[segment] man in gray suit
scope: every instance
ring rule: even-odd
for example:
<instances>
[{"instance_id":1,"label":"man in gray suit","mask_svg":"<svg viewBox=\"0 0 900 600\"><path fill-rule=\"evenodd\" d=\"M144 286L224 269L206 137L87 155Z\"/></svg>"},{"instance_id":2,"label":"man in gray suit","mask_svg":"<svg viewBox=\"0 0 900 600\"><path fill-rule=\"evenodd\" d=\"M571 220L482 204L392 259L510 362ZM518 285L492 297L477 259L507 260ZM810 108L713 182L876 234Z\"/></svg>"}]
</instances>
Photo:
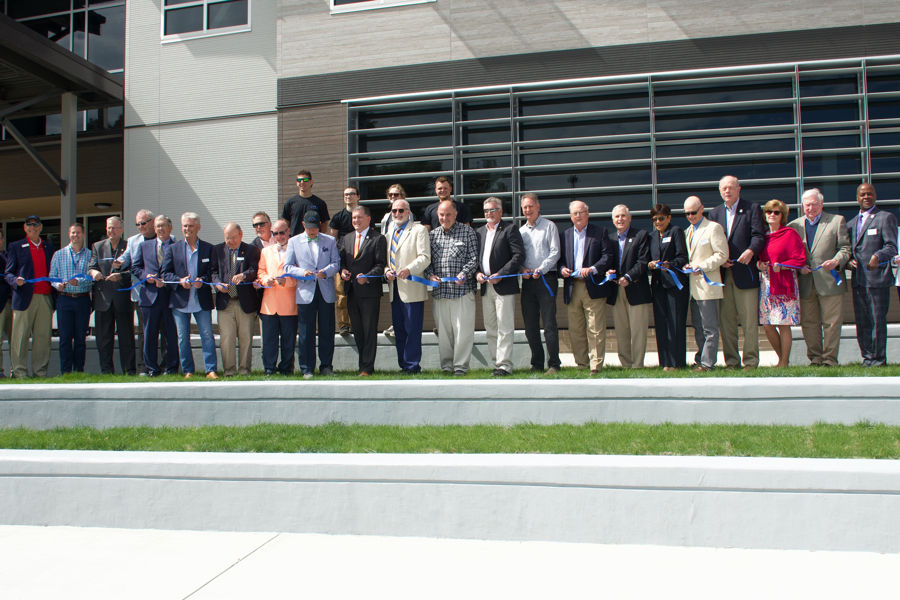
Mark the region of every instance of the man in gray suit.
<instances>
[{"instance_id":1,"label":"man in gray suit","mask_svg":"<svg viewBox=\"0 0 900 600\"><path fill-rule=\"evenodd\" d=\"M897 221L893 214L879 209L875 206L876 194L874 187L867 182L858 186L856 196L861 212L848 223L850 237L851 259L848 264L853 269L851 283L858 342L865 367L886 365L886 319L889 306L890 287L894 284L889 262L897 253Z\"/></svg>"},{"instance_id":2,"label":"man in gray suit","mask_svg":"<svg viewBox=\"0 0 900 600\"><path fill-rule=\"evenodd\" d=\"M846 282L838 283L831 274L832 270L842 272L850 257L849 233L843 216L823 213L824 196L816 188L805 191L801 198L805 216L792 221L789 226L799 234L807 250L807 267L801 270L799 276L799 289L801 312L801 328L807 348L807 355L812 365L821 366L837 366L842 322L842 311L843 295L847 290Z\"/></svg>"}]
</instances>

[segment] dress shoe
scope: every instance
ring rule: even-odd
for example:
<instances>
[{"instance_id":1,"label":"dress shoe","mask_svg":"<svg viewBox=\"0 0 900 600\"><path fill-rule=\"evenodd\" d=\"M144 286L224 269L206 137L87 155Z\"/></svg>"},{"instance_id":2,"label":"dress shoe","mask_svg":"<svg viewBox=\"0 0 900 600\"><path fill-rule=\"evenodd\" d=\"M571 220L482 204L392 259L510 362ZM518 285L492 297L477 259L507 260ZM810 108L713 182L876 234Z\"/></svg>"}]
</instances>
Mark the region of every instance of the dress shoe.
<instances>
[{"instance_id":1,"label":"dress shoe","mask_svg":"<svg viewBox=\"0 0 900 600\"><path fill-rule=\"evenodd\" d=\"M400 371L400 375L410 375L414 373L410 370L406 368L402 368Z\"/></svg>"},{"instance_id":2,"label":"dress shoe","mask_svg":"<svg viewBox=\"0 0 900 600\"><path fill-rule=\"evenodd\" d=\"M189 379L193 377L193 372L188 372L190 373L185 373L184 376L185 379Z\"/></svg>"},{"instance_id":3,"label":"dress shoe","mask_svg":"<svg viewBox=\"0 0 900 600\"><path fill-rule=\"evenodd\" d=\"M757 369L757 367L756 366L748 365L746 366L744 366L742 370L745 372L753 371Z\"/></svg>"},{"instance_id":4,"label":"dress shoe","mask_svg":"<svg viewBox=\"0 0 900 600\"><path fill-rule=\"evenodd\" d=\"M676 370L675 367L670 367L668 366L663 368L664 372L672 372Z\"/></svg>"},{"instance_id":5,"label":"dress shoe","mask_svg":"<svg viewBox=\"0 0 900 600\"><path fill-rule=\"evenodd\" d=\"M141 377L151 377L154 376L146 372L143 372L138 375ZM1 372L0 374L0 378L3 378L3 376Z\"/></svg>"},{"instance_id":6,"label":"dress shoe","mask_svg":"<svg viewBox=\"0 0 900 600\"><path fill-rule=\"evenodd\" d=\"M332 375L334 374L332 368L328 367L323 367L325 368L320 368L319 374L323 376L327 376Z\"/></svg>"},{"instance_id":7,"label":"dress shoe","mask_svg":"<svg viewBox=\"0 0 900 600\"><path fill-rule=\"evenodd\" d=\"M264 376L274 376L276 373L276 371L272 370L266 370L264 374L266 375Z\"/></svg>"},{"instance_id":8,"label":"dress shoe","mask_svg":"<svg viewBox=\"0 0 900 600\"><path fill-rule=\"evenodd\" d=\"M692 372L708 372L713 370L711 368L700 365L698 365L692 369Z\"/></svg>"},{"instance_id":9,"label":"dress shoe","mask_svg":"<svg viewBox=\"0 0 900 600\"><path fill-rule=\"evenodd\" d=\"M358 377L363 378L372 376L370 375L372 374L366 371L363 371L359 373Z\"/></svg>"},{"instance_id":10,"label":"dress shoe","mask_svg":"<svg viewBox=\"0 0 900 600\"><path fill-rule=\"evenodd\" d=\"M454 371L453 375L456 376L465 376L467 372L461 369L458 369Z\"/></svg>"},{"instance_id":11,"label":"dress shoe","mask_svg":"<svg viewBox=\"0 0 900 600\"><path fill-rule=\"evenodd\" d=\"M541 367L537 367L533 366L530 368L530 372L542 373L545 370Z\"/></svg>"},{"instance_id":12,"label":"dress shoe","mask_svg":"<svg viewBox=\"0 0 900 600\"><path fill-rule=\"evenodd\" d=\"M590 372L591 375L598 375L600 372L600 370L598 369L591 369Z\"/></svg>"},{"instance_id":13,"label":"dress shoe","mask_svg":"<svg viewBox=\"0 0 900 600\"><path fill-rule=\"evenodd\" d=\"M545 370L545 375L552 375L557 374L559 373L559 369L553 367L549 367L546 372Z\"/></svg>"},{"instance_id":14,"label":"dress shoe","mask_svg":"<svg viewBox=\"0 0 900 600\"><path fill-rule=\"evenodd\" d=\"M501 368L496 368L498 369L494 369L491 373L492 376L499 377L508 376L512 374L510 372L506 370Z\"/></svg>"},{"instance_id":15,"label":"dress shoe","mask_svg":"<svg viewBox=\"0 0 900 600\"><path fill-rule=\"evenodd\" d=\"M216 372L212 371L213 372L208 372L206 375L206 379L213 380L218 380L219 378Z\"/></svg>"},{"instance_id":16,"label":"dress shoe","mask_svg":"<svg viewBox=\"0 0 900 600\"><path fill-rule=\"evenodd\" d=\"M350 331L349 327L345 325L344 325L342 326L341 326L338 333L343 336L348 335L349 335Z\"/></svg>"}]
</instances>

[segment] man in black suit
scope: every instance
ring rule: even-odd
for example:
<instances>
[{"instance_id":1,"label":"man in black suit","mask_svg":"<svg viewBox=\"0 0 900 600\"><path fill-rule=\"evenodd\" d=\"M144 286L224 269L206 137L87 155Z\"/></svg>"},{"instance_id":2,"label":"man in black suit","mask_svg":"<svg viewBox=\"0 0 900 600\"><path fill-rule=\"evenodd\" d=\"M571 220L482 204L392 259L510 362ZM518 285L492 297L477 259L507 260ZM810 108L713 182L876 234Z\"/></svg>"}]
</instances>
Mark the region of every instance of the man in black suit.
<instances>
[{"instance_id":1,"label":"man in black suit","mask_svg":"<svg viewBox=\"0 0 900 600\"><path fill-rule=\"evenodd\" d=\"M231 222L224 227L224 243L215 246L214 251L219 267L218 272L213 280L216 285L216 305L220 337L220 347L225 378L236 374L249 375L252 367L252 331L260 305L259 292L250 284L256 280L260 254L260 250L256 247L242 242L242 230L237 223ZM239 346L239 363L236 359L235 340Z\"/></svg>"},{"instance_id":2,"label":"man in black suit","mask_svg":"<svg viewBox=\"0 0 900 600\"><path fill-rule=\"evenodd\" d=\"M893 214L879 209L875 206L876 194L874 187L867 182L858 186L856 196L861 212L848 223L851 249L851 259L848 264L852 270L851 285L858 343L865 367L886 366L886 319L889 306L890 288L894 283L890 264L879 265L893 259L897 253L897 221Z\"/></svg>"},{"instance_id":3,"label":"man in black suit","mask_svg":"<svg viewBox=\"0 0 900 600\"><path fill-rule=\"evenodd\" d=\"M615 290L611 283L599 284L600 279L612 268L615 260L608 232L588 222L590 209L584 202L574 201L569 204L570 217L574 226L564 232L564 246L558 268L564 279L564 301L568 308L569 336L576 364L580 370L590 366L591 374L598 374L605 360L606 335L606 300Z\"/></svg>"},{"instance_id":4,"label":"man in black suit","mask_svg":"<svg viewBox=\"0 0 900 600\"><path fill-rule=\"evenodd\" d=\"M170 305L171 286L163 283L161 271L168 249L175 240L171 237L172 225L171 219L163 214L155 219L156 237L140 243L137 251L134 255L131 270L135 280L148 280L139 287L139 303L144 331L144 345L142 350L148 377L155 377L161 374L158 355L160 331L164 331L163 338L166 348L163 358L165 365L165 374L177 374L179 359L177 329Z\"/></svg>"},{"instance_id":5,"label":"man in black suit","mask_svg":"<svg viewBox=\"0 0 900 600\"><path fill-rule=\"evenodd\" d=\"M200 217L196 213L188 212L182 215L181 222L184 239L167 247L162 273L166 281L179 280L180 284L173 286L170 297L170 304L176 324L180 359L185 378L192 378L195 370L191 342L191 319L192 315L198 327L207 379L218 379L216 346L212 328L211 313L214 305L210 283L217 277L219 265L212 244L199 239Z\"/></svg>"},{"instance_id":6,"label":"man in black suit","mask_svg":"<svg viewBox=\"0 0 900 600\"><path fill-rule=\"evenodd\" d=\"M643 368L646 349L650 307L652 298L648 277L649 252L650 248L648 232L630 227L632 219L629 209L624 205L619 205L613 208L612 218L617 232L617 239L613 241L614 263L617 267L607 272L615 275L618 289L607 298L608 304L613 305L614 321L619 360L622 367Z\"/></svg>"},{"instance_id":7,"label":"man in black suit","mask_svg":"<svg viewBox=\"0 0 900 600\"><path fill-rule=\"evenodd\" d=\"M378 323L381 299L383 292L381 279L387 263L387 240L377 230L371 227L371 213L366 206L357 206L352 210L351 219L354 231L345 235L340 249L341 267L341 279L346 283L345 288L348 300L348 310L352 332L359 354L359 377L369 377L374 370L377 346ZM370 277L358 277L365 274Z\"/></svg>"},{"instance_id":8,"label":"man in black suit","mask_svg":"<svg viewBox=\"0 0 900 600\"><path fill-rule=\"evenodd\" d=\"M12 337L12 319L11 296L11 287L4 277L0 277L0 379L5 377L3 370L2 339L5 333L7 340L7 345L10 346ZM0 249L0 274L5 273L6 261L6 252ZM0 248L4 248L4 236L1 228L0 231Z\"/></svg>"},{"instance_id":9,"label":"man in black suit","mask_svg":"<svg viewBox=\"0 0 900 600\"><path fill-rule=\"evenodd\" d=\"M479 263L476 278L481 287L482 304L485 330L492 362L495 366L492 376L505 376L512 374L513 364L512 360L515 324L515 301L519 291L519 278L492 278L498 276L517 274L524 261L525 249L517 226L502 221L502 201L495 197L490 197L484 201L483 207L487 224L477 229Z\"/></svg>"},{"instance_id":10,"label":"man in black suit","mask_svg":"<svg viewBox=\"0 0 900 600\"><path fill-rule=\"evenodd\" d=\"M737 177L725 176L719 181L719 188L724 204L716 207L710 212L709 220L719 223L726 234L730 256L721 270L724 296L720 303L719 323L726 369L735 369L741 366L742 360L738 348L738 321L744 332L743 359L744 370L757 369L759 362L759 275L756 265L759 254L765 246L765 226L759 205L739 198L741 188Z\"/></svg>"},{"instance_id":11,"label":"man in black suit","mask_svg":"<svg viewBox=\"0 0 900 600\"><path fill-rule=\"evenodd\" d=\"M135 375L133 308L130 291L117 291L131 286L131 274L127 269L123 271L122 258L126 252L127 242L123 239L124 223L119 217L111 217L106 221L108 238L95 243L92 248L88 272L95 282L93 289L93 307L95 314L95 323L98 334L96 338L101 374L115 374L113 355L116 334L118 335L120 364L123 374Z\"/></svg>"}]
</instances>

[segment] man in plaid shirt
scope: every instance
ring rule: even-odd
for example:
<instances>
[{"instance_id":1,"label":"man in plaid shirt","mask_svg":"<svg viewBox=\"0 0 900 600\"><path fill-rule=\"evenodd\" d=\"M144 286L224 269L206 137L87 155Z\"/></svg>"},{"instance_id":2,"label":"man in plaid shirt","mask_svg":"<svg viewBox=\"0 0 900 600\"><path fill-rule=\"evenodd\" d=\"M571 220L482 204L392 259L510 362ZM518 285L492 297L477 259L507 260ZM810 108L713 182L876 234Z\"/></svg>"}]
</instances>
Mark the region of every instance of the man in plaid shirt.
<instances>
[{"instance_id":1,"label":"man in plaid shirt","mask_svg":"<svg viewBox=\"0 0 900 600\"><path fill-rule=\"evenodd\" d=\"M478 242L474 230L467 226L456 222L457 211L452 201L443 201L438 208L438 217L441 227L430 232L432 263L424 272L431 281L441 282L433 291L433 312L439 333L439 349L442 371L462 377L468 371L474 340L474 325L476 308L474 291L476 287L475 277L478 260ZM441 278L453 278L456 280L442 282Z\"/></svg>"}]
</instances>

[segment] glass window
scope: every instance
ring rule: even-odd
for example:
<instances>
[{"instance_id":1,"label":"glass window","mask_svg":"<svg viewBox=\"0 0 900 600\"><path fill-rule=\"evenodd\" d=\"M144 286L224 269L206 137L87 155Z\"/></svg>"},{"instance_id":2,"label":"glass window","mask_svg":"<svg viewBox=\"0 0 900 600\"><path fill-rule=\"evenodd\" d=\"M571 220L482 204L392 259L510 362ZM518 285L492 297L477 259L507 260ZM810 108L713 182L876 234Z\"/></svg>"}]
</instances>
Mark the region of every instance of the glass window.
<instances>
[{"instance_id":1,"label":"glass window","mask_svg":"<svg viewBox=\"0 0 900 600\"><path fill-rule=\"evenodd\" d=\"M614 207L620 204L625 204L632 210L649 210L652 206L652 195L650 190L631 192L591 193L579 193L575 190L572 194L556 195L544 195L540 196L541 211L542 215L569 215L568 204L573 201L581 201L586 203L591 213L604 213L611 212ZM609 223L609 219L600 227L606 227Z\"/></svg>"},{"instance_id":2,"label":"glass window","mask_svg":"<svg viewBox=\"0 0 900 600\"><path fill-rule=\"evenodd\" d=\"M535 116L624 109L645 108L649 106L649 95L645 92L638 93L599 95L598 94L574 97L558 97L537 99L533 100L527 99L519 100L519 116Z\"/></svg>"},{"instance_id":3,"label":"glass window","mask_svg":"<svg viewBox=\"0 0 900 600\"><path fill-rule=\"evenodd\" d=\"M653 182L649 162L646 166L624 167L617 167L604 169L593 167L589 169L567 169L555 171L526 171L521 173L521 186L527 190L606 187L619 186L649 185Z\"/></svg>"},{"instance_id":4,"label":"glass window","mask_svg":"<svg viewBox=\"0 0 900 600\"><path fill-rule=\"evenodd\" d=\"M238 26L247 24L248 4L248 0L235 0L237 1L212 3L208 5L208 29L213 29Z\"/></svg>"},{"instance_id":5,"label":"glass window","mask_svg":"<svg viewBox=\"0 0 900 600\"><path fill-rule=\"evenodd\" d=\"M524 123L520 124L520 141L534 141L588 137L597 137L633 134L649 134L650 128L649 118L623 118L621 119L588 120L582 121L568 121L560 123L538 123L534 124Z\"/></svg>"},{"instance_id":6,"label":"glass window","mask_svg":"<svg viewBox=\"0 0 900 600\"><path fill-rule=\"evenodd\" d=\"M900 91L900 71L894 73L886 74L869 75L867 79L867 93L871 94L874 93Z\"/></svg>"},{"instance_id":7,"label":"glass window","mask_svg":"<svg viewBox=\"0 0 900 600\"><path fill-rule=\"evenodd\" d=\"M825 199L825 203L834 202L851 202L855 200L856 189L861 182L861 178L852 179L848 181L818 181L813 178L803 180L804 189L816 188L820 190ZM880 197L880 191L876 186L876 190Z\"/></svg>"},{"instance_id":8,"label":"glass window","mask_svg":"<svg viewBox=\"0 0 900 600\"><path fill-rule=\"evenodd\" d=\"M449 130L445 132L407 134L403 135L359 135L359 152L363 153L444 147L452 146L452 137Z\"/></svg>"},{"instance_id":9,"label":"glass window","mask_svg":"<svg viewBox=\"0 0 900 600\"><path fill-rule=\"evenodd\" d=\"M106 126L109 128L124 128L124 108L120 106L118 107L114 107L107 109L107 121Z\"/></svg>"},{"instance_id":10,"label":"glass window","mask_svg":"<svg viewBox=\"0 0 900 600\"><path fill-rule=\"evenodd\" d=\"M71 51L71 15L68 13L54 16L22 21L22 24L66 49Z\"/></svg>"},{"instance_id":11,"label":"glass window","mask_svg":"<svg viewBox=\"0 0 900 600\"><path fill-rule=\"evenodd\" d=\"M657 158L670 158L700 156L710 156L734 154L793 151L795 147L795 140L792 136L779 139L739 141L723 141L719 143L698 143L658 144L656 150Z\"/></svg>"},{"instance_id":12,"label":"glass window","mask_svg":"<svg viewBox=\"0 0 900 600\"><path fill-rule=\"evenodd\" d=\"M434 176L413 176L415 175L396 180L359 181L357 184L360 189L361 200L372 200L387 199L387 190L393 183L400 183L406 192L408 198L423 197L427 197L434 196Z\"/></svg>"},{"instance_id":13,"label":"glass window","mask_svg":"<svg viewBox=\"0 0 900 600\"><path fill-rule=\"evenodd\" d=\"M185 34L198 34L196 35L187 35L187 38L201 36L208 31L217 33L245 31L249 29L250 20L250 11L249 0L165 0L165 6L163 10L163 36L181 36Z\"/></svg>"},{"instance_id":14,"label":"glass window","mask_svg":"<svg viewBox=\"0 0 900 600\"><path fill-rule=\"evenodd\" d=\"M712 181L718 181L724 174L730 174L741 179L766 179L796 177L796 164L794 158L784 159L754 160L746 160L726 162L663 164L657 166L657 183L661 184Z\"/></svg>"},{"instance_id":15,"label":"glass window","mask_svg":"<svg viewBox=\"0 0 900 600\"><path fill-rule=\"evenodd\" d=\"M872 173L900 173L900 153L875 153L871 155L871 167Z\"/></svg>"},{"instance_id":16,"label":"glass window","mask_svg":"<svg viewBox=\"0 0 900 600\"><path fill-rule=\"evenodd\" d=\"M651 158L649 146L640 146L638 147L614 147L606 149L592 149L588 150L578 149L560 149L551 151L537 152L520 152L520 160L521 166L551 165L565 163L597 162L647 159Z\"/></svg>"},{"instance_id":17,"label":"glass window","mask_svg":"<svg viewBox=\"0 0 900 600\"><path fill-rule=\"evenodd\" d=\"M510 173L497 172L499 173L483 173L465 174L463 177L462 194L489 194L508 192L512 191L512 182Z\"/></svg>"},{"instance_id":18,"label":"glass window","mask_svg":"<svg viewBox=\"0 0 900 600\"><path fill-rule=\"evenodd\" d=\"M437 0L331 0L331 12L348 12L360 10L374 9L430 2L433 2Z\"/></svg>"},{"instance_id":19,"label":"glass window","mask_svg":"<svg viewBox=\"0 0 900 600\"><path fill-rule=\"evenodd\" d=\"M860 120L858 103L851 103L830 104L822 105L817 104L809 105L801 105L801 120L803 124L823 123Z\"/></svg>"},{"instance_id":20,"label":"glass window","mask_svg":"<svg viewBox=\"0 0 900 600\"><path fill-rule=\"evenodd\" d=\"M869 104L869 119L894 119L900 117L900 101L894 100L892 101L871 101Z\"/></svg>"},{"instance_id":21,"label":"glass window","mask_svg":"<svg viewBox=\"0 0 900 600\"><path fill-rule=\"evenodd\" d=\"M382 176L396 174L403 174L427 172L431 172L452 171L453 165L452 159L446 159L442 160L437 159L430 160L407 162L393 162L368 164L364 163L360 163L358 171L360 176Z\"/></svg>"},{"instance_id":22,"label":"glass window","mask_svg":"<svg viewBox=\"0 0 900 600\"><path fill-rule=\"evenodd\" d=\"M898 214L898 206L886 206L883 202L887 200L900 200L900 179L896 178L882 180L878 179L873 182L878 196L878 206L883 209L891 211L896 217ZM854 210L853 214L858 213L858 210ZM854 196L855 194L855 186L854 187Z\"/></svg>"},{"instance_id":23,"label":"glass window","mask_svg":"<svg viewBox=\"0 0 900 600\"><path fill-rule=\"evenodd\" d=\"M793 94L790 79L782 82L765 83L753 85L734 85L703 88L671 89L654 87L654 104L659 107L702 104L791 98Z\"/></svg>"},{"instance_id":24,"label":"glass window","mask_svg":"<svg viewBox=\"0 0 900 600\"><path fill-rule=\"evenodd\" d=\"M860 146L860 135L856 134L852 135L820 136L804 136L802 140L803 150L829 149L836 148L851 148Z\"/></svg>"},{"instance_id":25,"label":"glass window","mask_svg":"<svg viewBox=\"0 0 900 600\"><path fill-rule=\"evenodd\" d=\"M501 127L463 127L461 134L461 145L474 145L504 143L511 143L511 135L509 125Z\"/></svg>"},{"instance_id":26,"label":"glass window","mask_svg":"<svg viewBox=\"0 0 900 600\"><path fill-rule=\"evenodd\" d=\"M793 110L789 108L730 111L711 111L704 113L693 113L678 115L658 115L655 120L657 132L666 132L737 128L759 126L788 125L794 123Z\"/></svg>"},{"instance_id":27,"label":"glass window","mask_svg":"<svg viewBox=\"0 0 900 600\"><path fill-rule=\"evenodd\" d=\"M838 78L820 79L803 79L801 73L800 97L807 97L836 95L846 95L859 93L856 76Z\"/></svg>"},{"instance_id":28,"label":"glass window","mask_svg":"<svg viewBox=\"0 0 900 600\"><path fill-rule=\"evenodd\" d=\"M511 166L511 157L507 153L506 155L462 158L463 169L482 169L507 168Z\"/></svg>"},{"instance_id":29,"label":"glass window","mask_svg":"<svg viewBox=\"0 0 900 600\"><path fill-rule=\"evenodd\" d=\"M509 118L510 114L510 106L508 102L502 103L492 103L486 104L468 103L462 104L461 119L466 121L501 118Z\"/></svg>"},{"instance_id":30,"label":"glass window","mask_svg":"<svg viewBox=\"0 0 900 600\"><path fill-rule=\"evenodd\" d=\"M404 126L444 123L450 123L452 118L450 107L441 107L418 110L398 111L370 111L358 113L358 129L369 129Z\"/></svg>"},{"instance_id":31,"label":"glass window","mask_svg":"<svg viewBox=\"0 0 900 600\"><path fill-rule=\"evenodd\" d=\"M165 35L171 35L197 31L202 31L203 27L203 6L196 6L191 7L165 11Z\"/></svg>"},{"instance_id":32,"label":"glass window","mask_svg":"<svg viewBox=\"0 0 900 600\"><path fill-rule=\"evenodd\" d=\"M81 58L86 58L85 11L73 12L73 32L74 30L72 51ZM121 40L122 50L124 53L124 35Z\"/></svg>"},{"instance_id":33,"label":"glass window","mask_svg":"<svg viewBox=\"0 0 900 600\"><path fill-rule=\"evenodd\" d=\"M69 11L70 7L69 0L7 0L7 14L10 18L19 19L35 16Z\"/></svg>"},{"instance_id":34,"label":"glass window","mask_svg":"<svg viewBox=\"0 0 900 600\"><path fill-rule=\"evenodd\" d=\"M88 60L107 70L123 69L125 65L124 51L125 43L125 6L119 6L89 12L87 17L88 25Z\"/></svg>"},{"instance_id":35,"label":"glass window","mask_svg":"<svg viewBox=\"0 0 900 600\"><path fill-rule=\"evenodd\" d=\"M823 156L816 156L804 157L803 162L803 169L804 177L813 177L839 175L849 175L861 173L862 163L862 157L858 154L841 154L843 155Z\"/></svg>"}]
</instances>

